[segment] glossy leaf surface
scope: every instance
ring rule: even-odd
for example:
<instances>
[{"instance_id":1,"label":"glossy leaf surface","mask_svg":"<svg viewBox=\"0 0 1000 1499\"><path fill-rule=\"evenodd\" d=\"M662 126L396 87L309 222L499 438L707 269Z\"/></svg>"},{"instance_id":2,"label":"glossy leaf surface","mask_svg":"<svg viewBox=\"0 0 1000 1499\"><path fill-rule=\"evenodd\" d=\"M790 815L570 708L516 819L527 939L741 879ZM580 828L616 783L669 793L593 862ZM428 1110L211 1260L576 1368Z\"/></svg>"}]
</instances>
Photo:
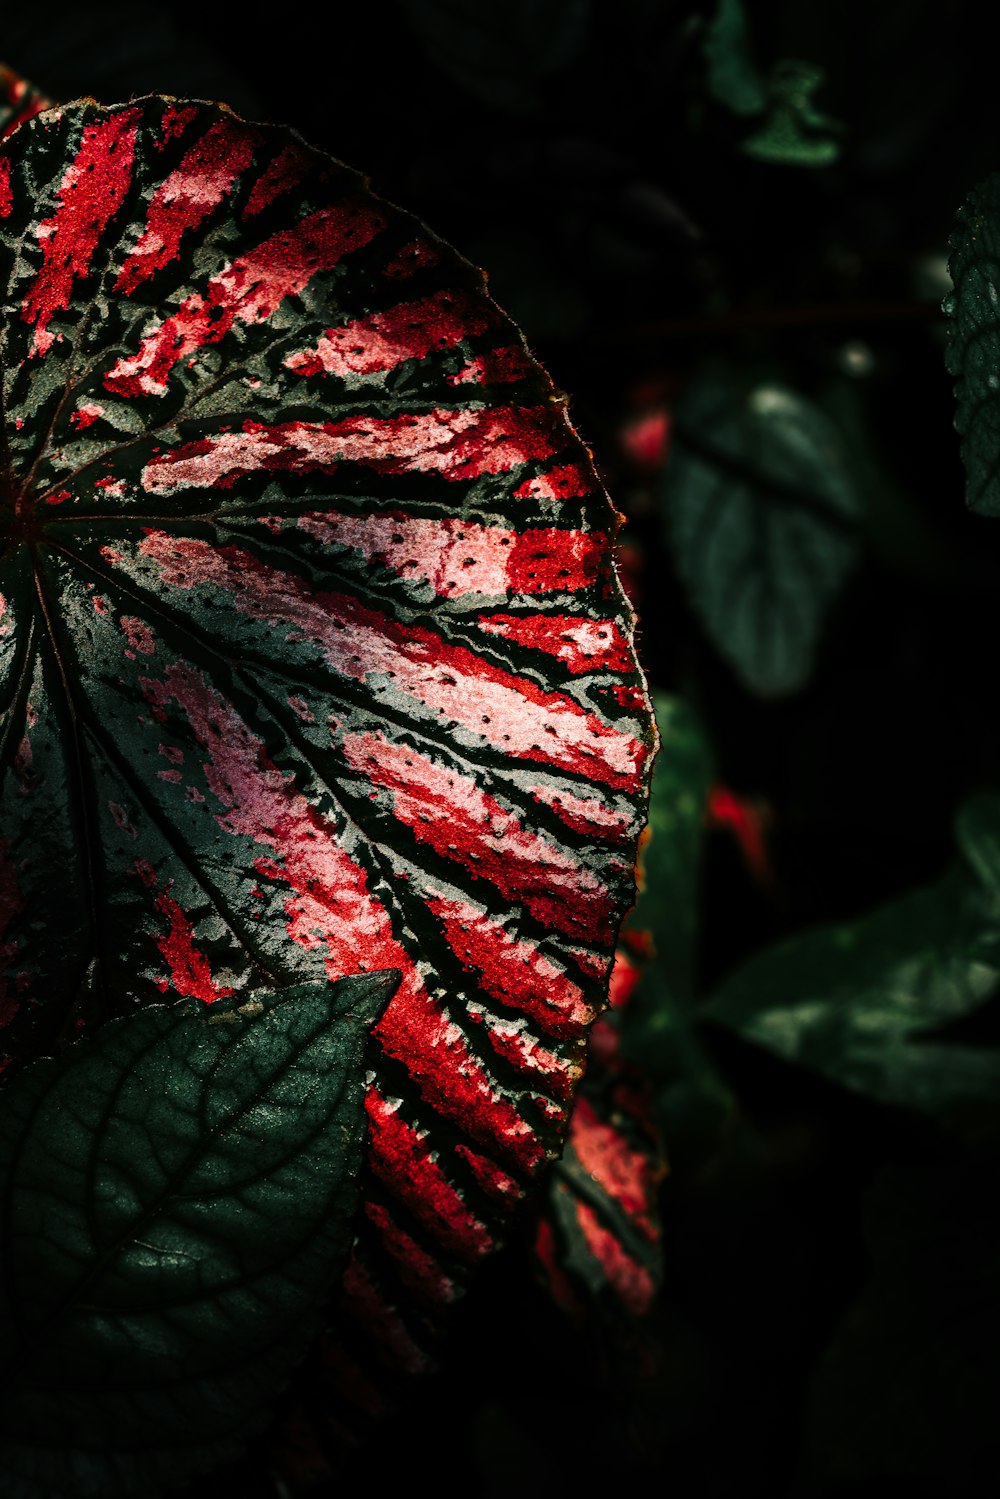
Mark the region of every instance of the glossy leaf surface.
<instances>
[{"instance_id":1,"label":"glossy leaf surface","mask_svg":"<svg viewBox=\"0 0 1000 1499\"><path fill-rule=\"evenodd\" d=\"M670 458L664 478L665 521L679 571L712 640L748 688L764 696L778 696L800 688L809 676L826 614L856 557L854 526L858 505L836 429L816 407L785 385L763 383L747 387L730 374L709 372L693 381L679 407Z\"/></svg>"},{"instance_id":2,"label":"glossy leaf surface","mask_svg":"<svg viewBox=\"0 0 1000 1499\"><path fill-rule=\"evenodd\" d=\"M0 700L6 721L0 753L0 937L5 957L6 1050L17 1063L142 1000L177 994L213 1002L256 989L393 966L403 981L377 1027L366 1210L345 1302L368 1325L388 1317L393 1357L411 1358L399 1297L419 1300L433 1317L502 1234L525 1185L560 1147L592 1017L603 1002L618 923L630 900L652 727L610 552L616 518L549 382L483 289L482 276L408 216L374 198L356 175L277 128L244 124L222 108L152 99L110 109L76 104L25 125L7 145L13 206L0 222L5 446L0 481Z\"/></svg>"},{"instance_id":3,"label":"glossy leaf surface","mask_svg":"<svg viewBox=\"0 0 1000 1499\"><path fill-rule=\"evenodd\" d=\"M969 861L953 868L938 884L908 894L857 920L807 931L753 957L722 984L705 1007L704 1014L789 1061L813 1068L836 1082L881 1101L960 1120L995 1114L1000 1077L1000 1055L995 1048L972 1045L950 1037L946 1027L974 1013L995 995L1000 979L1000 939L997 888L991 875L998 862L995 799L981 801L983 820L976 819L974 802L959 815L959 833Z\"/></svg>"},{"instance_id":4,"label":"glossy leaf surface","mask_svg":"<svg viewBox=\"0 0 1000 1499\"><path fill-rule=\"evenodd\" d=\"M102 1499L159 1493L193 1472L232 1455L257 1428L314 1329L319 1307L350 1247L365 1118L363 1053L366 1037L400 978L397 972L302 985L234 1009L206 1009L192 1000L144 1009L22 1072L5 1093L0 1123L3 1231L0 1321L4 1392L0 1408L0 1462L9 1499Z\"/></svg>"},{"instance_id":5,"label":"glossy leaf surface","mask_svg":"<svg viewBox=\"0 0 1000 1499\"><path fill-rule=\"evenodd\" d=\"M1000 175L993 175L978 184L959 210L948 267L955 286L943 303L949 318L947 354L948 368L955 377L956 411L955 424L962 437L961 453L966 472L966 501L973 510L988 516L1000 515L1000 298Z\"/></svg>"}]
</instances>

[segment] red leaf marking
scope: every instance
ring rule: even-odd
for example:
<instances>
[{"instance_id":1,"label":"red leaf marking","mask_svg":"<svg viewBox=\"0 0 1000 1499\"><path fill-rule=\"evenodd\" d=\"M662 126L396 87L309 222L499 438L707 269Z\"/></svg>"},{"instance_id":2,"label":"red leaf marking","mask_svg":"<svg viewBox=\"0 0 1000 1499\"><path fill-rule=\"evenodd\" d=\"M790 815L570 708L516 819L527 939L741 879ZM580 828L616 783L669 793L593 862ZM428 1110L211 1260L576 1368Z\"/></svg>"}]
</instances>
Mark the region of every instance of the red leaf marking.
<instances>
[{"instance_id":1,"label":"red leaf marking","mask_svg":"<svg viewBox=\"0 0 1000 1499\"><path fill-rule=\"evenodd\" d=\"M527 1073L534 1074L536 1087L543 1081L548 1091L561 1103L567 1103L572 1089L582 1073L582 1061L558 1056L542 1046L536 1037L525 1029L523 1020L502 1019L490 1013L477 1003L469 1002L470 1019L483 1024L484 1032L496 1054Z\"/></svg>"},{"instance_id":2,"label":"red leaf marking","mask_svg":"<svg viewBox=\"0 0 1000 1499\"><path fill-rule=\"evenodd\" d=\"M576 1318L582 1318L583 1309L573 1290L572 1284L562 1267L562 1259L551 1222L544 1216L538 1217L533 1248L544 1272L546 1286L558 1306L565 1312Z\"/></svg>"},{"instance_id":3,"label":"red leaf marking","mask_svg":"<svg viewBox=\"0 0 1000 1499\"><path fill-rule=\"evenodd\" d=\"M426 241L418 238L402 246L395 258L386 264L384 271L385 276L391 279L407 279L418 270L436 265L440 261L440 256L436 248Z\"/></svg>"},{"instance_id":4,"label":"red leaf marking","mask_svg":"<svg viewBox=\"0 0 1000 1499\"><path fill-rule=\"evenodd\" d=\"M475 1216L447 1177L424 1135L401 1118L398 1103L387 1101L373 1087L366 1098L370 1125L370 1162L376 1174L408 1207L413 1214L447 1247L465 1262L474 1262L495 1247L488 1230Z\"/></svg>"},{"instance_id":5,"label":"red leaf marking","mask_svg":"<svg viewBox=\"0 0 1000 1499\"><path fill-rule=\"evenodd\" d=\"M549 458L563 445L566 433L554 424L551 412L545 407L443 410L389 417L360 415L326 423L290 422L269 427L247 420L242 430L205 437L164 453L144 466L141 483L148 493L171 493L181 488L231 487L239 477L256 472L328 470L342 462L356 463L381 473L434 472L451 481L468 480L509 471L529 461ZM104 382L112 389L122 371L134 382L139 364L135 361L122 361ZM175 329L163 345L173 365Z\"/></svg>"},{"instance_id":6,"label":"red leaf marking","mask_svg":"<svg viewBox=\"0 0 1000 1499\"><path fill-rule=\"evenodd\" d=\"M176 993L183 997L194 997L206 1003L231 995L234 991L230 986L219 986L213 977L207 958L195 947L192 921L168 892L160 892L155 899L156 908L170 921L170 932L154 939L170 971L170 982Z\"/></svg>"},{"instance_id":7,"label":"red leaf marking","mask_svg":"<svg viewBox=\"0 0 1000 1499\"><path fill-rule=\"evenodd\" d=\"M447 350L470 336L486 331L498 319L482 298L445 290L419 301L399 305L387 311L326 330L314 348L291 354L284 361L285 366L306 377L325 373L342 378L391 370L407 360L424 358L432 352Z\"/></svg>"},{"instance_id":8,"label":"red leaf marking","mask_svg":"<svg viewBox=\"0 0 1000 1499\"><path fill-rule=\"evenodd\" d=\"M595 481L580 464L570 463L551 469L543 474L534 476L521 483L514 491L514 498L523 499L536 498L558 500L583 496L593 491L596 486Z\"/></svg>"},{"instance_id":9,"label":"red leaf marking","mask_svg":"<svg viewBox=\"0 0 1000 1499\"><path fill-rule=\"evenodd\" d=\"M195 293L143 340L137 355L120 359L104 379L105 386L117 395L164 394L173 368L205 345L220 341L237 323L264 323L288 296L301 293L317 272L333 268L345 255L366 245L385 226L385 218L362 200L347 200L332 207L318 210L289 229L279 231L245 255L238 258L209 283L205 297Z\"/></svg>"},{"instance_id":10,"label":"red leaf marking","mask_svg":"<svg viewBox=\"0 0 1000 1499\"><path fill-rule=\"evenodd\" d=\"M522 825L515 814L482 789L472 777L460 775L407 745L393 742L380 732L346 735L341 746L345 758L371 785L391 791L393 815L411 829L419 843L425 843L440 857L453 861L500 892L504 899L525 908L544 925L600 945L613 943L615 902L605 885L576 856Z\"/></svg>"},{"instance_id":11,"label":"red leaf marking","mask_svg":"<svg viewBox=\"0 0 1000 1499\"><path fill-rule=\"evenodd\" d=\"M610 834L625 842L631 839L634 827L634 814L630 811L620 811L597 799L578 797L565 790L540 782L531 790L533 799L554 811L571 831L604 839Z\"/></svg>"},{"instance_id":12,"label":"red leaf marking","mask_svg":"<svg viewBox=\"0 0 1000 1499\"><path fill-rule=\"evenodd\" d=\"M165 109L162 118L162 133L160 141L156 142L158 149L162 150L171 139L179 138L190 123L198 116L199 111L196 105L190 105L180 108L172 104Z\"/></svg>"},{"instance_id":13,"label":"red leaf marking","mask_svg":"<svg viewBox=\"0 0 1000 1499\"><path fill-rule=\"evenodd\" d=\"M201 139L191 146L177 168L160 184L149 205L146 226L120 272L115 285L115 291L129 294L177 256L184 233L200 224L207 215L225 199L237 178L251 162L254 149L261 141L260 135L232 119L214 121Z\"/></svg>"},{"instance_id":14,"label":"red leaf marking","mask_svg":"<svg viewBox=\"0 0 1000 1499\"><path fill-rule=\"evenodd\" d=\"M433 1258L396 1224L384 1206L370 1200L365 1203L365 1213L377 1231L383 1245L399 1267L401 1280L424 1301L433 1304L447 1304L455 1300L458 1293L454 1282Z\"/></svg>"},{"instance_id":15,"label":"red leaf marking","mask_svg":"<svg viewBox=\"0 0 1000 1499\"><path fill-rule=\"evenodd\" d=\"M293 781L269 761L263 741L254 736L228 703L192 667L174 662L162 683L142 678L141 685L150 702L162 711L171 700L183 710L198 741L211 757L202 768L209 788L227 810L216 819L225 831L276 851L283 863L258 859L257 874L287 883L294 893L286 903L289 937L307 950L325 941L330 978L395 967L403 972L403 981L375 1029L385 1052L403 1062L425 1099L443 1115L529 1169L541 1161L542 1147L513 1104L498 1092L440 1002L428 994L411 956L395 937L384 905L368 890L368 876L339 843L335 831L294 788Z\"/></svg>"},{"instance_id":16,"label":"red leaf marking","mask_svg":"<svg viewBox=\"0 0 1000 1499\"><path fill-rule=\"evenodd\" d=\"M642 1317L647 1314L656 1295L656 1283L651 1273L626 1252L617 1236L602 1224L593 1208L588 1203L580 1202L576 1204L577 1218L582 1235L591 1253L600 1265L607 1280L614 1290L624 1307L636 1317Z\"/></svg>"},{"instance_id":17,"label":"red leaf marking","mask_svg":"<svg viewBox=\"0 0 1000 1499\"><path fill-rule=\"evenodd\" d=\"M575 593L595 585L605 565L608 538L600 533L539 528L519 532L453 517L439 519L417 518L397 510L379 514L349 515L306 513L293 523L321 543L349 547L370 562L385 565L411 582L427 580L438 596L533 594L553 591Z\"/></svg>"},{"instance_id":18,"label":"red leaf marking","mask_svg":"<svg viewBox=\"0 0 1000 1499\"><path fill-rule=\"evenodd\" d=\"M481 618L480 625L489 633L498 635L531 649L541 650L559 659L575 674L603 671L627 672L631 669L628 642L614 619L594 620L572 615L543 614L518 616L496 615Z\"/></svg>"},{"instance_id":19,"label":"red leaf marking","mask_svg":"<svg viewBox=\"0 0 1000 1499\"><path fill-rule=\"evenodd\" d=\"M581 1165L604 1189L611 1198L619 1203L631 1221L652 1244L658 1240L657 1228L649 1216L652 1170L648 1157L632 1147L624 1135L599 1116L587 1098L581 1094L577 1100L570 1125L570 1143Z\"/></svg>"},{"instance_id":20,"label":"red leaf marking","mask_svg":"<svg viewBox=\"0 0 1000 1499\"><path fill-rule=\"evenodd\" d=\"M78 406L71 414L69 419L72 426L78 431L84 430L100 418L104 413L105 408L99 404L85 403Z\"/></svg>"},{"instance_id":21,"label":"red leaf marking","mask_svg":"<svg viewBox=\"0 0 1000 1499\"><path fill-rule=\"evenodd\" d=\"M463 1143L458 1143L455 1147L456 1154L466 1161L472 1171L477 1183L486 1195L497 1202L509 1205L518 1201L524 1196L524 1188L519 1184L493 1161L482 1156Z\"/></svg>"},{"instance_id":22,"label":"red leaf marking","mask_svg":"<svg viewBox=\"0 0 1000 1499\"><path fill-rule=\"evenodd\" d=\"M0 218L8 217L13 208L13 196L10 181L10 169L11 165L9 157L0 158Z\"/></svg>"},{"instance_id":23,"label":"red leaf marking","mask_svg":"<svg viewBox=\"0 0 1000 1499\"><path fill-rule=\"evenodd\" d=\"M485 993L539 1023L550 1036L573 1038L583 1035L594 1017L596 1006L589 1003L580 989L567 975L565 968L540 951L538 944L511 935L509 918L496 918L480 907L458 899L436 896L427 899L427 906L441 923L447 940L466 971L475 974Z\"/></svg>"},{"instance_id":24,"label":"red leaf marking","mask_svg":"<svg viewBox=\"0 0 1000 1499\"><path fill-rule=\"evenodd\" d=\"M285 146L265 167L252 190L243 212L243 219L255 217L274 202L281 194L294 188L305 178L313 164L313 158L294 143Z\"/></svg>"},{"instance_id":25,"label":"red leaf marking","mask_svg":"<svg viewBox=\"0 0 1000 1499\"><path fill-rule=\"evenodd\" d=\"M366 1330L383 1348L394 1366L411 1373L418 1373L427 1368L427 1358L413 1342L396 1310L385 1302L376 1288L366 1267L355 1257L349 1262L342 1279L342 1292L352 1302L358 1320L363 1320Z\"/></svg>"},{"instance_id":26,"label":"red leaf marking","mask_svg":"<svg viewBox=\"0 0 1000 1499\"><path fill-rule=\"evenodd\" d=\"M50 320L57 311L69 308L74 280L88 273L93 254L105 228L120 207L131 184L135 142L141 110L134 108L120 111L84 128L79 150L64 176L58 193L59 205L53 215L38 226L38 238L42 241L43 262L23 301L22 318L35 326L32 354L44 354L55 340L47 330Z\"/></svg>"},{"instance_id":27,"label":"red leaf marking","mask_svg":"<svg viewBox=\"0 0 1000 1499\"><path fill-rule=\"evenodd\" d=\"M502 670L466 648L448 644L430 630L402 624L346 595L313 593L300 578L263 565L255 555L235 547L215 548L197 538L174 538L163 532L150 532L141 545L141 552L159 563L164 583L181 588L205 587L230 594L238 611L278 627L295 626L322 651L336 674L355 680L380 677L430 710L512 756L578 772L614 787L631 791L649 752L642 741L603 721L563 694L549 694L530 680Z\"/></svg>"},{"instance_id":28,"label":"red leaf marking","mask_svg":"<svg viewBox=\"0 0 1000 1499\"><path fill-rule=\"evenodd\" d=\"M464 384L499 384L515 382L533 374L535 367L519 345L510 345L487 351L471 360L459 371L445 377L448 384L457 386Z\"/></svg>"}]
</instances>

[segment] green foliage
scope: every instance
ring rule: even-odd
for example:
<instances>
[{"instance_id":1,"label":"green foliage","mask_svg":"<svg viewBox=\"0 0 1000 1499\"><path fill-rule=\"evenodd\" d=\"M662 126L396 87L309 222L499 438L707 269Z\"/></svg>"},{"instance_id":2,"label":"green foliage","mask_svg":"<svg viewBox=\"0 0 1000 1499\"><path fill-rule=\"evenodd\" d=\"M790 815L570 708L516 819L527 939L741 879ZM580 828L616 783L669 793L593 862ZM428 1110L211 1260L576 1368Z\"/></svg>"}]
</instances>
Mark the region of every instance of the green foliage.
<instances>
[{"instance_id":1,"label":"green foliage","mask_svg":"<svg viewBox=\"0 0 1000 1499\"><path fill-rule=\"evenodd\" d=\"M0 1334L5 1387L0 1413L5 1496L14 1499L110 1499L157 1494L194 1472L232 1456L261 1424L270 1402L296 1364L350 1246L363 1132L364 1042L400 977L389 972L294 987L231 1010L184 1001L110 1022L97 1035L23 1071L6 1092L0 1122L3 1228Z\"/></svg>"},{"instance_id":2,"label":"green foliage","mask_svg":"<svg viewBox=\"0 0 1000 1499\"><path fill-rule=\"evenodd\" d=\"M946 1027L978 1011L995 994L1000 976L1000 896L995 879L1000 853L1000 797L983 798L963 809L957 827L966 862L957 863L936 885L909 893L857 920L806 931L756 955L725 980L706 1005L703 1014L790 1062L813 1069L837 1083L875 1099L964 1123L995 1109L1000 1086L1000 1051L948 1038Z\"/></svg>"},{"instance_id":3,"label":"green foliage","mask_svg":"<svg viewBox=\"0 0 1000 1499\"><path fill-rule=\"evenodd\" d=\"M698 1156L731 1112L734 1101L698 1036L694 1006L696 995L695 958L706 804L713 770L711 751L703 725L684 701L658 692L653 699L662 745L654 772L647 839L640 857L640 888L637 902L623 929L623 939L649 951L624 1021L623 1048L653 1081L657 1117L674 1160Z\"/></svg>"},{"instance_id":4,"label":"green foliage","mask_svg":"<svg viewBox=\"0 0 1000 1499\"><path fill-rule=\"evenodd\" d=\"M715 16L705 31L702 46L706 64L706 83L709 96L739 117L760 117L759 125L740 147L746 154L764 163L781 166L824 167L838 160L840 125L813 104L813 96L824 82L824 69L812 63L784 57L774 64L767 80L762 76L754 60L747 18L741 0L720 0Z\"/></svg>"},{"instance_id":5,"label":"green foliage","mask_svg":"<svg viewBox=\"0 0 1000 1499\"><path fill-rule=\"evenodd\" d=\"M821 411L785 384L748 381L730 371L708 371L692 382L678 407L673 448L665 475L663 495L666 528L680 574L711 638L748 688L762 696L779 696L801 688L810 676L826 615L857 557L855 522L859 505L837 429Z\"/></svg>"},{"instance_id":6,"label":"green foliage","mask_svg":"<svg viewBox=\"0 0 1000 1499\"><path fill-rule=\"evenodd\" d=\"M807 167L824 167L836 161L839 154L839 124L815 106L812 98L824 81L823 69L813 64L792 59L784 59L775 64L769 80L769 113L762 126L743 142L742 149L749 156L768 164Z\"/></svg>"},{"instance_id":7,"label":"green foliage","mask_svg":"<svg viewBox=\"0 0 1000 1499\"><path fill-rule=\"evenodd\" d=\"M754 115L763 112L766 100L766 91L753 57L747 20L741 0L719 0L717 11L705 34L703 45L707 71L706 82L711 97L737 115Z\"/></svg>"},{"instance_id":8,"label":"green foliage","mask_svg":"<svg viewBox=\"0 0 1000 1499\"><path fill-rule=\"evenodd\" d=\"M961 451L967 477L966 496L969 507L986 516L1000 516L1000 175L993 175L979 183L959 210L948 265L955 287L942 304L949 318L947 357L949 371L954 375L957 406L955 424L963 438Z\"/></svg>"}]
</instances>

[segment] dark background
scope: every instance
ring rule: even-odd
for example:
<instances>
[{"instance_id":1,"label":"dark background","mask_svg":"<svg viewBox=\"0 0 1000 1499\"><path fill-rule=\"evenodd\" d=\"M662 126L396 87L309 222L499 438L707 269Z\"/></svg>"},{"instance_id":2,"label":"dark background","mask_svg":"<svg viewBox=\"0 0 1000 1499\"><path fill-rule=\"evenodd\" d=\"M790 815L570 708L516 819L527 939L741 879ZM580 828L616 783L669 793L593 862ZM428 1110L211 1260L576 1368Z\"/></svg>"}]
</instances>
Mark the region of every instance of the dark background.
<instances>
[{"instance_id":1,"label":"dark background","mask_svg":"<svg viewBox=\"0 0 1000 1499\"><path fill-rule=\"evenodd\" d=\"M90 92L105 102L152 90L227 100L248 116L282 121L369 175L376 192L417 213L488 272L492 290L571 401L571 413L626 521L625 555L642 622L641 652L652 682L692 701L709 729L721 782L768 810L770 881L759 881L724 831L710 835L701 898L700 983L707 990L749 952L818 920L851 916L940 873L950 856L952 815L964 794L1000 782L1000 722L995 681L1000 524L967 513L940 311L948 233L963 195L999 162L994 55L980 5L847 0L748 4L754 50L763 68L779 57L805 58L826 70L816 106L840 124L838 161L819 169L757 162L740 151L747 123L708 97L701 40L714 3L558 3L293 5L182 0L145 7L55 4L3 8L0 56L58 100ZM653 1488L708 1499L993 1494L999 1458L1000 1247L988 1209L997 1184L995 1144L956 1137L927 1119L857 1097L716 1032L711 1053L739 1101L740 1125L675 1165L664 1191L666 1287L652 1325L628 1335L596 1326L577 1334L547 1305L518 1249L491 1265L461 1311L451 1366L418 1387L376 1443L342 1457L339 1481L504 1496ZM710 642L673 571L661 520L661 452L637 456L627 437L639 417L663 415L708 366L768 373L852 418L844 441L866 448L863 559L836 604L808 684L778 701L749 693ZM996 999L968 1023L964 1038L985 1046L1000 1039ZM243 1499L268 1491L249 1467L237 1477Z\"/></svg>"}]
</instances>

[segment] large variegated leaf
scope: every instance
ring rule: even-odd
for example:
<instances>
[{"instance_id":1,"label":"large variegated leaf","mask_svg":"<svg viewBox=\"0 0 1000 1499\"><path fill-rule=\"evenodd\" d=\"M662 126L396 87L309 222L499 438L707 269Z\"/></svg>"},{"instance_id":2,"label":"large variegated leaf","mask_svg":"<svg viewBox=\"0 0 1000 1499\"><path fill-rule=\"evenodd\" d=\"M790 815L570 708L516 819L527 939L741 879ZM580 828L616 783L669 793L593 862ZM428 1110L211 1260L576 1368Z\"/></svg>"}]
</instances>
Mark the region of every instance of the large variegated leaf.
<instances>
[{"instance_id":1,"label":"large variegated leaf","mask_svg":"<svg viewBox=\"0 0 1000 1499\"><path fill-rule=\"evenodd\" d=\"M154 98L108 109L81 102L24 124L4 147L10 190L0 228L4 448L0 457L0 935L6 1051L16 1064L139 1002L182 994L210 1001L248 989L391 967L404 978L374 1033L379 1056L367 1100L371 1134L363 1229L346 1283L351 1310L380 1327L394 1358L416 1362L403 1304L439 1307L498 1240L528 1181L560 1147L592 1017L604 1001L617 924L630 901L652 728L611 553L616 518L551 385L485 292L481 275L411 218L373 197L359 177L278 128L245 124L223 108Z\"/></svg>"}]
</instances>

